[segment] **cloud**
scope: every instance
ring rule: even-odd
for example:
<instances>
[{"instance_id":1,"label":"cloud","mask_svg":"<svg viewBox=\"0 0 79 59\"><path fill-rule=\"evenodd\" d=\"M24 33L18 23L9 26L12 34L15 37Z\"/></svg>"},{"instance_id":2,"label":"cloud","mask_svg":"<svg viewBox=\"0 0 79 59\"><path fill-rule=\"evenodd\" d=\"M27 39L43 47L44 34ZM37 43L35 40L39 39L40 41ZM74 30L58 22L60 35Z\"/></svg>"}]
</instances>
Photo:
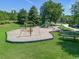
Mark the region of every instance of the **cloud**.
<instances>
[{"instance_id":1,"label":"cloud","mask_svg":"<svg viewBox=\"0 0 79 59\"><path fill-rule=\"evenodd\" d=\"M25 0L32 5L34 5L32 1L30 0Z\"/></svg>"}]
</instances>

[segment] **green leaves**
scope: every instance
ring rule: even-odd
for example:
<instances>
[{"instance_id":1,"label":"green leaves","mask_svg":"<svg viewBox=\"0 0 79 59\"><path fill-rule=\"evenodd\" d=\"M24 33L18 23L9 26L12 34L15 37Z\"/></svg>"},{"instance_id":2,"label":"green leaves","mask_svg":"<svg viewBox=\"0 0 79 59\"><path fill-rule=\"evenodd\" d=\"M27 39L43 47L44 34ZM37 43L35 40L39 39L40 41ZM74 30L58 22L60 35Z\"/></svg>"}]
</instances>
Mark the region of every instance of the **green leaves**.
<instances>
[{"instance_id":1,"label":"green leaves","mask_svg":"<svg viewBox=\"0 0 79 59\"><path fill-rule=\"evenodd\" d=\"M74 23L72 24L79 24L79 1L76 2L76 3L72 5L71 12L72 12L73 20Z\"/></svg>"},{"instance_id":2,"label":"green leaves","mask_svg":"<svg viewBox=\"0 0 79 59\"><path fill-rule=\"evenodd\" d=\"M39 23L38 18L38 12L36 7L34 6L32 6L28 14L28 21L30 21L35 25L37 25Z\"/></svg>"},{"instance_id":3,"label":"green leaves","mask_svg":"<svg viewBox=\"0 0 79 59\"><path fill-rule=\"evenodd\" d=\"M0 11L0 24L3 24L8 23L6 22L10 19L9 14L8 12L4 11Z\"/></svg>"},{"instance_id":4,"label":"green leaves","mask_svg":"<svg viewBox=\"0 0 79 59\"><path fill-rule=\"evenodd\" d=\"M23 9L21 9L18 14L18 22L22 24L25 24L23 23L27 21L27 11Z\"/></svg>"},{"instance_id":5,"label":"green leaves","mask_svg":"<svg viewBox=\"0 0 79 59\"><path fill-rule=\"evenodd\" d=\"M40 24L45 26L46 24L46 27L51 25L52 22L56 23L57 21L60 17L62 13L63 9L62 10L62 5L60 3L56 3L51 0L49 0L43 4L40 9L40 13L38 15L38 11L36 7L34 6L33 5L27 14L27 11L24 9L22 9L18 12L17 12L14 10L13 9L10 13L2 12L1 10L0 15L0 20L4 20L5 22L6 19L10 21L17 21L22 24L27 23L30 21L31 21L34 26L39 25L40 25Z\"/></svg>"},{"instance_id":6,"label":"green leaves","mask_svg":"<svg viewBox=\"0 0 79 59\"><path fill-rule=\"evenodd\" d=\"M50 24L52 23L50 22L55 22L55 24L60 17L62 13L63 9L62 10L62 5L60 3L56 3L51 0L48 1L43 4L43 6L41 6L40 13L42 20L41 18L42 24L48 23L45 25Z\"/></svg>"},{"instance_id":7,"label":"green leaves","mask_svg":"<svg viewBox=\"0 0 79 59\"><path fill-rule=\"evenodd\" d=\"M14 10L12 10L10 14L10 20L15 21L17 20L17 12Z\"/></svg>"}]
</instances>

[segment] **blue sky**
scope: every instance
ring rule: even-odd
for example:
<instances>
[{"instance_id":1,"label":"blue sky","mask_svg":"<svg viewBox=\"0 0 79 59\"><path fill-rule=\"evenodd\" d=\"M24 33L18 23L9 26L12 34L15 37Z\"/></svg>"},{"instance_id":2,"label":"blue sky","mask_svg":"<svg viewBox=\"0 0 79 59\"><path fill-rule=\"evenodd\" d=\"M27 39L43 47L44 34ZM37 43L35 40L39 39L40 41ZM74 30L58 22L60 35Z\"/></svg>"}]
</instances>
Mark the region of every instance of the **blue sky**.
<instances>
[{"instance_id":1,"label":"blue sky","mask_svg":"<svg viewBox=\"0 0 79 59\"><path fill-rule=\"evenodd\" d=\"M15 10L19 11L19 9L24 8L28 11L31 7L33 5L35 5L39 10L42 4L43 3L48 0L0 0L0 10L11 11L11 10ZM70 9L71 5L77 0L54 0L54 1L62 4L64 9L65 9L64 12L66 15L70 15L71 13L70 14Z\"/></svg>"}]
</instances>

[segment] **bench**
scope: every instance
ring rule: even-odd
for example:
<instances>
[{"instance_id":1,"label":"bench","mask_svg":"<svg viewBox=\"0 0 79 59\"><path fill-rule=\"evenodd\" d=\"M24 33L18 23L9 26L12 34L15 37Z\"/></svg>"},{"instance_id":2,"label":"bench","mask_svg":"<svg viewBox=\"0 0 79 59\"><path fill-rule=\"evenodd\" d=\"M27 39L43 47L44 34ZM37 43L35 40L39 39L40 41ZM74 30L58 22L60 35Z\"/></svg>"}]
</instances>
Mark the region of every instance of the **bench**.
<instances>
[{"instance_id":1,"label":"bench","mask_svg":"<svg viewBox=\"0 0 79 59\"><path fill-rule=\"evenodd\" d=\"M74 40L79 39L79 32L67 31L62 31L61 33L60 31L60 35L63 39L66 38L73 38Z\"/></svg>"}]
</instances>

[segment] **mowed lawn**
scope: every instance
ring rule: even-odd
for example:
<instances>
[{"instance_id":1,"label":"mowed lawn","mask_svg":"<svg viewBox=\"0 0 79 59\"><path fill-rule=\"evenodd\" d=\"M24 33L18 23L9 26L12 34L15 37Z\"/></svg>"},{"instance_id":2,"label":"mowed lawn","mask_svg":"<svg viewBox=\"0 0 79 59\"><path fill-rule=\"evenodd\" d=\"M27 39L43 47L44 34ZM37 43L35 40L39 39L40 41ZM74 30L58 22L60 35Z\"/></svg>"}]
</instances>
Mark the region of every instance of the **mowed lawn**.
<instances>
[{"instance_id":1,"label":"mowed lawn","mask_svg":"<svg viewBox=\"0 0 79 59\"><path fill-rule=\"evenodd\" d=\"M69 41L64 40L60 39L59 34L58 32L52 32L52 35L54 35L54 39L46 41L35 42L29 43L10 43L6 42L5 33L6 32L10 30L16 29L20 27L19 25L15 24L8 24L0 26L0 59L79 59L79 42Z\"/></svg>"}]
</instances>

